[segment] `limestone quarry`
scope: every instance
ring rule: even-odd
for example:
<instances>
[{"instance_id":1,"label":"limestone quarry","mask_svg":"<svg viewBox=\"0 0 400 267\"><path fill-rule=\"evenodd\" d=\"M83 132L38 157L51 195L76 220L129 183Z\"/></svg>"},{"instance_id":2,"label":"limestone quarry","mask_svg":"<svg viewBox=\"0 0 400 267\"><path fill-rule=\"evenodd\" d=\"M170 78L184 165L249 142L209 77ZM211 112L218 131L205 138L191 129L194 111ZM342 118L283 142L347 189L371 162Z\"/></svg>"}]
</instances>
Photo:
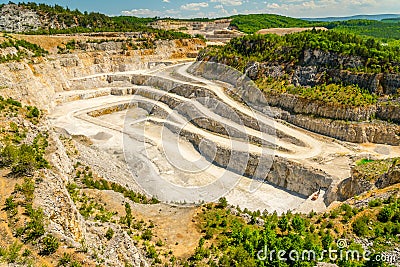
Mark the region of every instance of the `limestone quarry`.
<instances>
[{"instance_id":1,"label":"limestone quarry","mask_svg":"<svg viewBox=\"0 0 400 267\"><path fill-rule=\"evenodd\" d=\"M226 88L237 90L224 76L212 77L211 72L201 72L197 63L180 63L175 54L186 55L200 50L201 43L194 40L179 45L176 41L161 42L154 51L137 51L121 53L118 45L112 42L95 52L85 51L64 55L51 55L41 62L1 64L2 78L3 94L47 110L50 125L71 136L86 136L93 142L93 146L114 156L116 161L121 160L124 154L124 133L132 131L127 128L126 114L137 113L134 124L145 125L146 131L145 135L133 139L145 139L145 146L151 146L152 153L142 165L143 171L135 170L137 176L124 182L135 188L137 179L145 173L154 175L145 165L152 165L160 176L169 181L187 186L206 185L216 179L221 170L230 167L226 164L232 152L225 141L234 136L239 139L249 137L259 143L267 142L260 128L260 123L274 128L273 144L280 148L273 153L271 171L265 176L266 180L254 194L246 193L246 187L254 173L249 170L244 171L239 184L226 193L229 201L247 208L284 212L289 209L302 210L323 210L335 199L336 185L350 176L350 170L355 158L362 156L376 158L397 157L400 152L398 146L384 145L365 145L337 141L273 119L280 112L273 109L259 118L227 95ZM171 134L176 134L179 123L170 124L168 115L181 103L190 103L198 97L207 97L220 101L229 107L226 112L212 109L209 103L196 103L197 107L179 111L178 117L201 116L178 133L185 139L180 141L186 149L183 153L191 158L204 157L212 162L209 170L185 177L182 173L176 172L168 159L162 157L162 148L157 145L160 141L160 130L165 129ZM320 198L321 203L312 202L307 198L321 188L328 193ZM200 140L205 140L220 148L214 158L210 147L200 148ZM229 113L233 109L244 123L242 130ZM250 151L250 157L258 161L258 149L256 145ZM173 201L195 202L189 195ZM247 95L246 103L254 100L257 96ZM316 131L320 131L327 126L322 123ZM350 139L355 137L344 130L341 134L348 134ZM200 115L188 114L197 109ZM233 168L231 175L241 170ZM224 83L212 82L217 78ZM142 147L133 153L140 153ZM287 101L283 97L278 101ZM223 134L222 129L229 131ZM353 140L358 143L362 140Z\"/></svg>"},{"instance_id":2,"label":"limestone quarry","mask_svg":"<svg viewBox=\"0 0 400 267\"><path fill-rule=\"evenodd\" d=\"M48 132L51 153L46 154L52 167L44 171L33 200L33 206L42 208L44 216L48 219L47 230L66 244L61 251L67 253L73 248L85 252L79 257L86 266L124 266L128 262L135 266L151 266L144 249L117 222L128 218L127 203L139 224L156 226L154 235L165 245L165 255L169 251L178 257L188 257L195 250L200 236L193 219L198 213L198 206L225 197L230 205L251 211L286 212L324 212L337 203L374 188L383 188L399 182L398 168L386 174L390 179L379 180L374 183L360 180L352 170L356 161L364 158L378 160L400 157L400 138L398 126L364 122L352 124L328 120L334 118L344 120L365 121L373 114L386 114L394 121L398 120L398 111L386 112L378 110L334 110L329 107L321 108L287 95L265 97L250 79L225 66L198 61L194 58L206 44L198 39L160 40L150 49L133 49L125 43L133 37L125 34L97 37L83 34L40 37L12 35L16 39L25 38L50 50L49 56L0 64L0 95L42 109L43 119L38 125L15 118L15 123L26 127L30 133ZM111 187L107 190L83 189L71 188L71 184L83 185L81 175L95 178ZM102 222L92 221L81 214L82 206L98 201L96 216L110 215L111 220ZM189 25L193 31L215 31L228 25L230 21L221 21L208 25ZM279 67L250 66L247 75L258 75L259 71L280 72ZM387 91L397 87L390 79L398 81L398 77L384 76ZM163 20L154 26L189 27L185 23L171 25ZM140 199L139 203L127 198L125 192L136 192ZM35 20L35 15L28 13L18 27ZM72 40L79 41L71 51L66 52L66 44ZM293 79L305 78L300 69ZM103 235L110 228L113 234L109 239ZM112 185L120 185L125 189L111 190ZM8 240L14 240L13 233L6 233ZM309 117L309 113L319 115L325 118ZM150 205L151 199L159 201Z\"/></svg>"}]
</instances>

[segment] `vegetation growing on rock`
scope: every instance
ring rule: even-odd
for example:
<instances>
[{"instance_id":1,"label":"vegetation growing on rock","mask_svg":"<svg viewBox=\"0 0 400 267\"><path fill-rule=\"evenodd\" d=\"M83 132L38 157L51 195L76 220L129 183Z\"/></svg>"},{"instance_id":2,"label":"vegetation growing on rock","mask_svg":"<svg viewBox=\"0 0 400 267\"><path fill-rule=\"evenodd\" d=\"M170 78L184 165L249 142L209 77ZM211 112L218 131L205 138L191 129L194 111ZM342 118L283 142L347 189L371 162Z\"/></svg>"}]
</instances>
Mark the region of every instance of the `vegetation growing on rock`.
<instances>
[{"instance_id":1,"label":"vegetation growing on rock","mask_svg":"<svg viewBox=\"0 0 400 267\"><path fill-rule=\"evenodd\" d=\"M324 214L311 213L307 215L287 213L280 216L275 213L265 213L245 211L232 207L224 208L220 205L207 204L202 209L200 216L200 225L204 238L199 241L199 245L195 253L188 261L187 266L315 266L318 261L322 261L334 263L340 266L387 266L386 262L373 263L374 256L400 242L399 236L400 230L400 225L398 220L400 199L395 194L385 200L381 206L371 208L365 206L357 208L348 204L344 204ZM337 240L347 240L349 245L341 249L359 251L361 256L365 248L357 241L367 237L373 245L368 247L370 251L374 250L375 254L371 257L371 261L355 260L331 260L328 255L322 256L322 250L339 250ZM295 255L302 255L303 251L315 251L317 259L321 256L323 260L308 260L308 258L296 260L279 260L276 253L271 254L269 252L283 250L287 252L296 251ZM267 256L264 260L257 259L257 253L268 248ZM284 258L290 258L287 253Z\"/></svg>"}]
</instances>

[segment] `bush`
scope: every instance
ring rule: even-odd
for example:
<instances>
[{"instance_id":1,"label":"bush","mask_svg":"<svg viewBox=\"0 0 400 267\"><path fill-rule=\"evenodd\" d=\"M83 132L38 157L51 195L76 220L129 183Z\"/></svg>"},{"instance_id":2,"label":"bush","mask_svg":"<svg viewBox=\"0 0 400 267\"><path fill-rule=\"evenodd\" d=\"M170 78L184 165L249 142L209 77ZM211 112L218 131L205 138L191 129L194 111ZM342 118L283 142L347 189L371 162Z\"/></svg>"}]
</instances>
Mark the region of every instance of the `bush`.
<instances>
[{"instance_id":1,"label":"bush","mask_svg":"<svg viewBox=\"0 0 400 267\"><path fill-rule=\"evenodd\" d=\"M44 247L42 250L42 254L47 255L49 255L55 253L59 247L59 241L52 235L48 235L44 237L42 242L43 242Z\"/></svg>"},{"instance_id":2,"label":"bush","mask_svg":"<svg viewBox=\"0 0 400 267\"><path fill-rule=\"evenodd\" d=\"M7 198L5 202L5 210L8 211L14 211L17 206L14 201L14 200L13 196L11 196Z\"/></svg>"},{"instance_id":3,"label":"bush","mask_svg":"<svg viewBox=\"0 0 400 267\"><path fill-rule=\"evenodd\" d=\"M283 215L281 219L278 222L278 226L282 232L284 232L290 228L288 218L287 220L287 216Z\"/></svg>"},{"instance_id":4,"label":"bush","mask_svg":"<svg viewBox=\"0 0 400 267\"><path fill-rule=\"evenodd\" d=\"M218 202L218 203L217 207L221 209L223 209L227 207L228 205L228 203L225 197L221 197Z\"/></svg>"},{"instance_id":5,"label":"bush","mask_svg":"<svg viewBox=\"0 0 400 267\"><path fill-rule=\"evenodd\" d=\"M382 201L379 199L375 199L370 201L369 201L368 205L370 206L368 207L377 207L382 205Z\"/></svg>"},{"instance_id":6,"label":"bush","mask_svg":"<svg viewBox=\"0 0 400 267\"><path fill-rule=\"evenodd\" d=\"M390 221L394 214L394 211L388 206L384 206L380 211L377 217L379 221L383 222L387 222Z\"/></svg>"},{"instance_id":7,"label":"bush","mask_svg":"<svg viewBox=\"0 0 400 267\"><path fill-rule=\"evenodd\" d=\"M25 241L27 242L35 240L40 237L44 235L45 232L43 220L43 212L40 208L35 210L35 208L34 210L30 204L26 207L26 211L27 215L30 217L30 220L26 225L24 229L23 233L25 237Z\"/></svg>"},{"instance_id":8,"label":"bush","mask_svg":"<svg viewBox=\"0 0 400 267\"><path fill-rule=\"evenodd\" d=\"M151 230L150 229L146 229L142 234L142 239L150 241L148 240L152 240L151 239L153 235Z\"/></svg>"},{"instance_id":9,"label":"bush","mask_svg":"<svg viewBox=\"0 0 400 267\"><path fill-rule=\"evenodd\" d=\"M368 226L369 218L365 216L362 216L354 221L352 225L353 231L356 235L362 237L367 235L368 233Z\"/></svg>"},{"instance_id":10,"label":"bush","mask_svg":"<svg viewBox=\"0 0 400 267\"><path fill-rule=\"evenodd\" d=\"M304 219L299 216L300 215L295 215L293 219L292 218L292 222L291 224L294 230L298 232L300 232L304 231L305 227L305 223Z\"/></svg>"},{"instance_id":11,"label":"bush","mask_svg":"<svg viewBox=\"0 0 400 267\"><path fill-rule=\"evenodd\" d=\"M38 118L40 114L40 112L38 108L36 107L27 107L28 111L27 116L29 118Z\"/></svg>"},{"instance_id":12,"label":"bush","mask_svg":"<svg viewBox=\"0 0 400 267\"><path fill-rule=\"evenodd\" d=\"M114 235L114 230L111 228L109 228L106 233L105 236L109 241Z\"/></svg>"},{"instance_id":13,"label":"bush","mask_svg":"<svg viewBox=\"0 0 400 267\"><path fill-rule=\"evenodd\" d=\"M35 147L38 145L31 145L23 144L19 147L11 144L7 144L0 152L0 165L4 167L10 167L13 174L18 176L31 175L33 171L40 168L44 168L48 167L48 163L43 157L44 149L46 148L40 147Z\"/></svg>"},{"instance_id":14,"label":"bush","mask_svg":"<svg viewBox=\"0 0 400 267\"><path fill-rule=\"evenodd\" d=\"M13 244L8 247L7 252L6 258L9 263L13 263L16 262L19 256L19 253L22 247L22 244L18 243L18 241L15 241Z\"/></svg>"}]
</instances>

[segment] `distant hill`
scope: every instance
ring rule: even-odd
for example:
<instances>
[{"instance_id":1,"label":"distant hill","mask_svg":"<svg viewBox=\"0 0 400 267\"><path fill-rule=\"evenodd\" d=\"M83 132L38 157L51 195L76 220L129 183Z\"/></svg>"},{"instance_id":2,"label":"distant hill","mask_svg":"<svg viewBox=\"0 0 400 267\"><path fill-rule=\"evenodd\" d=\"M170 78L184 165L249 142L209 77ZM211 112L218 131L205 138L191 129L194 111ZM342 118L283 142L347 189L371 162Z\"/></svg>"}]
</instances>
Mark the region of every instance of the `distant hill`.
<instances>
[{"instance_id":1,"label":"distant hill","mask_svg":"<svg viewBox=\"0 0 400 267\"><path fill-rule=\"evenodd\" d=\"M359 15L343 17L334 17L314 18L302 18L303 20L310 21L321 21L326 22L339 21L358 20L375 20L379 21L384 20L396 18L400 18L400 14L379 14L375 15Z\"/></svg>"},{"instance_id":2,"label":"distant hill","mask_svg":"<svg viewBox=\"0 0 400 267\"><path fill-rule=\"evenodd\" d=\"M302 27L307 27L312 26L311 22L300 19L288 17L272 14L251 14L247 15L236 15L231 17L232 21L231 22L231 27L234 27L243 32L249 34L254 33L262 29L273 28L279 28Z\"/></svg>"},{"instance_id":3,"label":"distant hill","mask_svg":"<svg viewBox=\"0 0 400 267\"><path fill-rule=\"evenodd\" d=\"M248 34L256 33L263 29L282 28L299 28L324 27L336 31L356 34L369 37L382 38L386 42L392 40L400 40L400 15L391 14L373 15L363 15L348 17L323 18L307 19L309 20L288 17L271 14L252 14L248 15L239 15L231 17L232 21L230 27L236 28L241 31ZM358 18L365 18L363 19L356 19Z\"/></svg>"}]
</instances>

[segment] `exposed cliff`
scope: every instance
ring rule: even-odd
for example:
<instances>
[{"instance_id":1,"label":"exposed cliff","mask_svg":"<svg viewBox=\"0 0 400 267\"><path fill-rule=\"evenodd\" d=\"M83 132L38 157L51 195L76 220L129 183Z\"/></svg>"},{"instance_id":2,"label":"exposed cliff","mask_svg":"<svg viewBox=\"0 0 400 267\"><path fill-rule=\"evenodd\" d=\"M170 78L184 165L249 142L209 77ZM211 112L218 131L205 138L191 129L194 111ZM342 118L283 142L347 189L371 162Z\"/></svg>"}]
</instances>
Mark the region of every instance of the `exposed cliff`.
<instances>
[{"instance_id":1,"label":"exposed cliff","mask_svg":"<svg viewBox=\"0 0 400 267\"><path fill-rule=\"evenodd\" d=\"M395 94L400 87L400 74L390 73L367 73L360 71L350 71L350 69L356 70L365 67L365 62L361 57L344 55L338 53L307 49L301 52L300 61L295 65L287 65L276 62L269 62L265 63L251 62L247 65L245 71L251 79L255 80L261 77L267 77L280 78L284 77L292 84L296 86L313 86L317 84L330 83L338 83L348 85L357 85L362 88L366 89L372 93L381 94Z\"/></svg>"},{"instance_id":2,"label":"exposed cliff","mask_svg":"<svg viewBox=\"0 0 400 267\"><path fill-rule=\"evenodd\" d=\"M74 53L66 54L50 55L44 58L38 58L31 61L11 62L0 65L0 86L1 94L6 97L12 97L26 103L37 105L38 107L46 109L50 108L56 93L73 88L95 89L98 84L88 81L84 82L80 81L73 81L74 78L99 74L126 71L149 68L157 64L169 64L169 62L178 60L198 51L205 45L202 41L194 39L185 40L157 41L155 49L133 50L126 51L122 49L120 44L112 42L104 43L100 50L93 51L98 44L88 47L89 51L80 50ZM34 98L30 97L35 94Z\"/></svg>"},{"instance_id":3,"label":"exposed cliff","mask_svg":"<svg viewBox=\"0 0 400 267\"><path fill-rule=\"evenodd\" d=\"M14 32L22 32L27 31L36 30L43 26L43 22L38 14L34 11L15 5L4 5L0 10L0 27L1 31Z\"/></svg>"}]
</instances>

